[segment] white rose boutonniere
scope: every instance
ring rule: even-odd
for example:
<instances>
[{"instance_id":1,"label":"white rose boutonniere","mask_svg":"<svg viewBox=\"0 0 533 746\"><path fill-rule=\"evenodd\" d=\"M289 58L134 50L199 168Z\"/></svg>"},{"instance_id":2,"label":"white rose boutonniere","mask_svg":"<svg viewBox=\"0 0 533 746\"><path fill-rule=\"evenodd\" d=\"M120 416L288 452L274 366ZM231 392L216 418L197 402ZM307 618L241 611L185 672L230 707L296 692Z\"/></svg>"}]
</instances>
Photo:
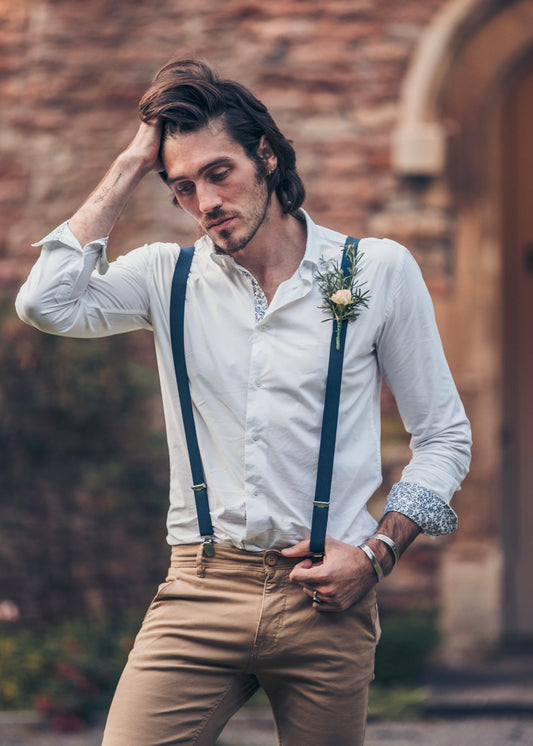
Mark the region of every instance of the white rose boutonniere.
<instances>
[{"instance_id":1,"label":"white rose boutonniere","mask_svg":"<svg viewBox=\"0 0 533 746\"><path fill-rule=\"evenodd\" d=\"M329 299L336 305L345 306L353 303L352 295L350 290L346 289L340 289L335 292Z\"/></svg>"},{"instance_id":2,"label":"white rose boutonniere","mask_svg":"<svg viewBox=\"0 0 533 746\"><path fill-rule=\"evenodd\" d=\"M343 250L347 253L347 264L348 270L345 276L339 263L334 260L321 260L321 270L317 271L316 276L323 301L320 308L330 313L336 322L336 349L340 350L340 338L343 322L353 321L359 316L361 308L367 307L370 296L370 291L361 289L365 283L357 284L357 278L360 271L358 265L361 255L356 253L357 245L353 243L348 243Z\"/></svg>"}]
</instances>

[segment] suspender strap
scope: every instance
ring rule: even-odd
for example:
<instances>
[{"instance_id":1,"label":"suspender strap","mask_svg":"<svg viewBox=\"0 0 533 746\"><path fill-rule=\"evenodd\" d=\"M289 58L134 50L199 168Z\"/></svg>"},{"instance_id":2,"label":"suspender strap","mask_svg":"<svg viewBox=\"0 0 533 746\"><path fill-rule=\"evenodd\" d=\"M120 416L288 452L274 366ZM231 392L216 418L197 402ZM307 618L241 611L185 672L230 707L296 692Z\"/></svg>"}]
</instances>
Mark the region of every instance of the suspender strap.
<instances>
[{"instance_id":1,"label":"suspender strap","mask_svg":"<svg viewBox=\"0 0 533 746\"><path fill-rule=\"evenodd\" d=\"M184 346L184 317L187 280L194 253L194 245L180 250L172 282L170 306L170 322L171 342L183 421L189 456L200 535L204 538L204 553L212 555L213 528L209 510L208 497L194 420ZM345 342L347 323L342 324L340 334L340 350L336 349L337 326L338 322L334 320L332 332L318 463L310 542L310 550L316 557L323 556L327 525L337 426ZM347 252L344 251L341 267L346 277L348 269ZM345 247L353 243L357 250L358 239L347 237Z\"/></svg>"},{"instance_id":2,"label":"suspender strap","mask_svg":"<svg viewBox=\"0 0 533 746\"><path fill-rule=\"evenodd\" d=\"M328 516L336 438L342 374L347 322L342 323L340 334L340 349L336 350L337 322L335 319L333 326L324 404L324 409L317 472L315 496L313 503L313 510L310 541L310 550L317 559L323 556ZM341 268L346 277L348 270L348 255L346 249L343 254ZM355 244L356 250L359 240L350 237L346 239L345 250L349 244Z\"/></svg>"},{"instance_id":3,"label":"suspender strap","mask_svg":"<svg viewBox=\"0 0 533 746\"><path fill-rule=\"evenodd\" d=\"M200 534L204 539L204 551L209 552L206 547L211 545L213 533L213 528L210 515L207 491L194 420L186 363L184 343L184 323L185 301L187 280L194 253L194 246L181 248L172 281L170 308L170 321L171 341L178 388L193 484L192 488L194 492Z\"/></svg>"}]
</instances>

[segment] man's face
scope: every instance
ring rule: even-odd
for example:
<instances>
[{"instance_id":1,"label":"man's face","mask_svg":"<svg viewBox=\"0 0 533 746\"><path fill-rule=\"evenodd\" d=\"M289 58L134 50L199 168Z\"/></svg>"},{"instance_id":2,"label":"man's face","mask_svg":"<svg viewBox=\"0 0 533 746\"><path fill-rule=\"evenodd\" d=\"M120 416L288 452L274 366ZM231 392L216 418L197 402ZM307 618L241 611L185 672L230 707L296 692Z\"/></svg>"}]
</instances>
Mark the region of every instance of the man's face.
<instances>
[{"instance_id":1,"label":"man's face","mask_svg":"<svg viewBox=\"0 0 533 746\"><path fill-rule=\"evenodd\" d=\"M267 217L270 201L265 177L259 174L257 164L248 157L241 145L230 137L221 121L215 121L199 131L171 136L164 142L162 154L164 166L168 177L167 182L181 207L195 219L206 234L210 236L218 250L224 253L232 254L245 248L258 232ZM265 152L267 168L275 167L276 162L267 143Z\"/></svg>"}]
</instances>

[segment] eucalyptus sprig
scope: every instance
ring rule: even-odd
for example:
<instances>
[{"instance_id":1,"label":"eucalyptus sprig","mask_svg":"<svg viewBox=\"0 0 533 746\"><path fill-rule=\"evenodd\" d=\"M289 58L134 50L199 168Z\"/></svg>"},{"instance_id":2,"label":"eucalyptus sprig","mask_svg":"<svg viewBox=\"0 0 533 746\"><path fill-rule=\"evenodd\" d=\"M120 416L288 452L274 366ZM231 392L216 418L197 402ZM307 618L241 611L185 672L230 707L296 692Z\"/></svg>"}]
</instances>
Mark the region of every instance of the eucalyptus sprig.
<instances>
[{"instance_id":1,"label":"eucalyptus sprig","mask_svg":"<svg viewBox=\"0 0 533 746\"><path fill-rule=\"evenodd\" d=\"M343 322L354 321L359 315L362 307L368 307L370 296L370 290L363 291L362 288L366 283L357 284L357 280L360 270L358 265L362 255L357 253L357 243L347 243L344 249L347 255L347 271L346 276L339 263L334 260L327 260L321 259L320 263L321 269L316 272L316 277L323 300L320 308L332 314L332 318L336 321L336 350L340 350L340 336Z\"/></svg>"}]
</instances>

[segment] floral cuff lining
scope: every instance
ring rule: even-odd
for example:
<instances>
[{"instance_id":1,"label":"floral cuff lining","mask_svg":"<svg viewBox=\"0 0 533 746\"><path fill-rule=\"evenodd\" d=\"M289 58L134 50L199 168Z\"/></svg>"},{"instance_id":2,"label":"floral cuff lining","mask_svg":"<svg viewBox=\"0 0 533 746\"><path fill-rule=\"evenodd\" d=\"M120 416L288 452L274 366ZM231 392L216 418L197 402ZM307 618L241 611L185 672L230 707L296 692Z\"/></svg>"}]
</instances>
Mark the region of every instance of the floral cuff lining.
<instances>
[{"instance_id":1,"label":"floral cuff lining","mask_svg":"<svg viewBox=\"0 0 533 746\"><path fill-rule=\"evenodd\" d=\"M407 482L398 482L392 486L383 514L394 511L405 515L417 524L426 535L434 536L445 535L453 532L457 526L457 514L447 505L445 501L432 491L418 484Z\"/></svg>"}]
</instances>

